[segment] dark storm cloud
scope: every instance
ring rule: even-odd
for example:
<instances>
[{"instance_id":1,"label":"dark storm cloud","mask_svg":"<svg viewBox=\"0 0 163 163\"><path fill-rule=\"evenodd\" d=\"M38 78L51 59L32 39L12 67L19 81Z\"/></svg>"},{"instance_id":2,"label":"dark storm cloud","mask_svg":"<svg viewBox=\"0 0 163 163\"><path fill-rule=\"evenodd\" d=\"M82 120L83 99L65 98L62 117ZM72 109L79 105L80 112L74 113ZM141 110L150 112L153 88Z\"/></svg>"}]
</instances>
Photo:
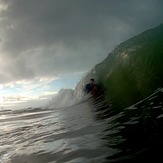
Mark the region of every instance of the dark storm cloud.
<instances>
[{"instance_id":1,"label":"dark storm cloud","mask_svg":"<svg viewBox=\"0 0 163 163\"><path fill-rule=\"evenodd\" d=\"M163 20L162 16L163 14L163 0L96 0L18 0L2 0L0 10L0 40L1 56L5 63L0 71L0 76L4 76L4 70L8 75L3 78L10 80L28 79L39 76L57 75L61 74L81 71L85 71L106 57L108 52L111 50L121 42L147 29L160 24Z\"/></svg>"}]
</instances>

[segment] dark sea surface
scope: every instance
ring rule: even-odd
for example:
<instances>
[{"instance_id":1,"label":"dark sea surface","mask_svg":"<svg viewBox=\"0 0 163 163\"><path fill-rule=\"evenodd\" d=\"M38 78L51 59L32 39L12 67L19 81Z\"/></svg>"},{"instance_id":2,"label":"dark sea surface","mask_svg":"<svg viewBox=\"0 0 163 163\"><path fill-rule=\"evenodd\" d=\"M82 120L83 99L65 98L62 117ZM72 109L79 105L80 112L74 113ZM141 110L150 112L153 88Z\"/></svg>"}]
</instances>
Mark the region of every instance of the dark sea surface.
<instances>
[{"instance_id":1,"label":"dark sea surface","mask_svg":"<svg viewBox=\"0 0 163 163\"><path fill-rule=\"evenodd\" d=\"M91 98L81 103L67 108L55 109L28 109L12 111L0 111L0 162L5 163L60 163L64 162L71 163L99 163L106 162L110 163L115 162L145 162L149 161L158 162L162 161L163 126L163 90L161 87L148 97L145 99L133 105L126 108L122 111L116 112L109 110L109 104L105 101L103 96L96 98Z\"/></svg>"}]
</instances>

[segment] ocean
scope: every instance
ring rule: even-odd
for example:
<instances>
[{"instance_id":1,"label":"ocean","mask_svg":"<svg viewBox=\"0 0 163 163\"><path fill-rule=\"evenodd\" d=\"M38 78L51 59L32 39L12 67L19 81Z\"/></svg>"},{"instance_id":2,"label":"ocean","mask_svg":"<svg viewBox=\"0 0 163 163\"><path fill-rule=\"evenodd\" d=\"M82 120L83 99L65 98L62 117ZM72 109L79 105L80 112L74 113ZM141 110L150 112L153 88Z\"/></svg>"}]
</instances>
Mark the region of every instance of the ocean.
<instances>
[{"instance_id":1,"label":"ocean","mask_svg":"<svg viewBox=\"0 0 163 163\"><path fill-rule=\"evenodd\" d=\"M93 111L90 106L89 102L84 102L67 108L55 109L31 109L15 110L0 111L0 162L5 163L48 163L74 162L76 163L81 162L85 163L89 162L96 163L103 162L108 155L112 155L116 150L106 146L106 140L102 139L103 135L102 133L107 126L105 120L97 120Z\"/></svg>"},{"instance_id":2,"label":"ocean","mask_svg":"<svg viewBox=\"0 0 163 163\"><path fill-rule=\"evenodd\" d=\"M0 115L0 162L5 163L75 163L111 163L115 162L119 163L124 162L147 162L149 161L158 162L162 161L161 152L162 154L163 132L163 89L161 88L143 100L118 112L118 111L109 110L109 104L105 101L104 97L92 98L72 106L66 108L54 109L47 109L31 108L20 110L1 110Z\"/></svg>"}]
</instances>

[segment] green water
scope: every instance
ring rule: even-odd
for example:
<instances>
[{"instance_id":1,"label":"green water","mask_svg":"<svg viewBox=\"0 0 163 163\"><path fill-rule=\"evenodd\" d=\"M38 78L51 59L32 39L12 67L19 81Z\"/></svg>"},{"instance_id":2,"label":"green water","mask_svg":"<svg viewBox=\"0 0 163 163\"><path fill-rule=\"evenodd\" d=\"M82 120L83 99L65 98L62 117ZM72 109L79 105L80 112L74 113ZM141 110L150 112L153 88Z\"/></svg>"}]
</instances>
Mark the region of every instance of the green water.
<instances>
[{"instance_id":1,"label":"green water","mask_svg":"<svg viewBox=\"0 0 163 163\"><path fill-rule=\"evenodd\" d=\"M163 160L162 156L163 138L163 62L163 23L162 25L144 32L139 35L132 38L121 44L111 53L108 56L104 61L95 67L96 76L99 82L99 86L102 91L102 97L94 100L94 105L96 109L97 119L108 119L108 129L104 131L109 133L107 137L103 138L108 140L108 146L120 150L116 154L108 158L108 163L112 163L114 162L119 163L138 162L142 163L149 162L162 162Z\"/></svg>"},{"instance_id":2,"label":"green water","mask_svg":"<svg viewBox=\"0 0 163 163\"><path fill-rule=\"evenodd\" d=\"M104 61L95 67L96 73L100 84L108 98L108 100L112 103L114 108L124 108L131 105L148 96L155 90L160 87L163 87L163 28L163 23L157 27L144 32L139 35L132 38L121 44L111 53L108 56Z\"/></svg>"}]
</instances>

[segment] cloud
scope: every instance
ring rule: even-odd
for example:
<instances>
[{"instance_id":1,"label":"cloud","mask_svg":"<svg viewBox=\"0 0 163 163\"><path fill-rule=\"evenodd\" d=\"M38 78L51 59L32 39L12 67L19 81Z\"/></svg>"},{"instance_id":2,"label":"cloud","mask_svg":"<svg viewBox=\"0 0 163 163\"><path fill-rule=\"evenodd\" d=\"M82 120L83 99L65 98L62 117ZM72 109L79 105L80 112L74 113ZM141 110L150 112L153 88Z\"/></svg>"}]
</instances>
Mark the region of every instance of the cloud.
<instances>
[{"instance_id":1,"label":"cloud","mask_svg":"<svg viewBox=\"0 0 163 163\"><path fill-rule=\"evenodd\" d=\"M0 83L7 83L22 80L32 80L35 78L59 76L65 74L86 71L105 58L110 51L121 42L136 34L163 22L163 12L162 8L163 4L163 0L126 0L122 1L114 0L68 0L18 0L0 0L0 63L1 67L0 72Z\"/></svg>"},{"instance_id":2,"label":"cloud","mask_svg":"<svg viewBox=\"0 0 163 163\"><path fill-rule=\"evenodd\" d=\"M47 93L43 93L39 95L14 95L0 96L0 107L5 107L5 108L7 107L11 109L11 108L18 109L19 109L18 107L24 108L27 107L41 107L47 105L47 104L50 100L56 96L57 92L45 92Z\"/></svg>"},{"instance_id":3,"label":"cloud","mask_svg":"<svg viewBox=\"0 0 163 163\"><path fill-rule=\"evenodd\" d=\"M6 105L20 103L31 103L31 101L36 101L49 99L49 98L54 96L54 95L58 92L53 89L52 88L51 83L59 79L57 78L49 78L43 77L45 78L36 78L32 80L22 80L8 83L4 84L0 84L0 92L1 90L0 99L0 105Z\"/></svg>"}]
</instances>

